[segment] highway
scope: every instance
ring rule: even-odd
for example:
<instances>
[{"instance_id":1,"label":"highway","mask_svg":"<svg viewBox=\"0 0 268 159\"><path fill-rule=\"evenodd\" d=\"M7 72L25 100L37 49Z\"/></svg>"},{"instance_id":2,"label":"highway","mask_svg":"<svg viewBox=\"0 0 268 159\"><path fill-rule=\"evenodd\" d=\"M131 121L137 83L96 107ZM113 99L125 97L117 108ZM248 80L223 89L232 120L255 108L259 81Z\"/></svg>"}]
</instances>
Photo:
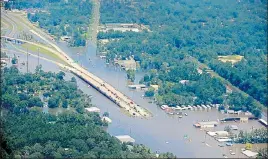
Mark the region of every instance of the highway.
<instances>
[{"instance_id":1,"label":"highway","mask_svg":"<svg viewBox=\"0 0 268 159\"><path fill-rule=\"evenodd\" d=\"M47 50L55 54L62 60L66 63L64 64L54 61L58 65L66 69L73 73L82 79L93 87L112 101L120 107L126 110L131 116L144 117L148 117L152 115L149 112L138 105L123 93L116 89L107 82L91 73L78 64L61 49L57 45L53 39L45 33L40 29L36 27L24 18L21 16L24 14L20 14L11 12L6 13L1 11L2 15L0 16L3 17L12 25L11 32L5 36L1 36L1 39L7 39L10 41L17 41L34 45ZM30 31L28 32L43 40L47 44L44 45L31 41L16 38L14 36L17 30L17 23L21 26ZM97 5L100 2L96 1ZM94 29L97 29L96 25ZM94 19L97 20L99 19Z\"/></svg>"}]
</instances>

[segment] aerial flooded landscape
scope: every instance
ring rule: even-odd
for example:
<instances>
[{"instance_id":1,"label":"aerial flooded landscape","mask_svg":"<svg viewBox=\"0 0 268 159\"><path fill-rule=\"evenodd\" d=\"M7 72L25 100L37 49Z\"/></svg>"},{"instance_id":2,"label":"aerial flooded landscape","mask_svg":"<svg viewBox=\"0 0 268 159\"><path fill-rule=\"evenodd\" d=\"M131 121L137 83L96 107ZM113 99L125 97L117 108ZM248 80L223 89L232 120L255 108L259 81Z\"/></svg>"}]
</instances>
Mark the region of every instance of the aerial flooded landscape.
<instances>
[{"instance_id":1,"label":"aerial flooded landscape","mask_svg":"<svg viewBox=\"0 0 268 159\"><path fill-rule=\"evenodd\" d=\"M267 158L268 139L267 124L267 0L132 0L17 0L2 0L1 5L1 158Z\"/></svg>"}]
</instances>

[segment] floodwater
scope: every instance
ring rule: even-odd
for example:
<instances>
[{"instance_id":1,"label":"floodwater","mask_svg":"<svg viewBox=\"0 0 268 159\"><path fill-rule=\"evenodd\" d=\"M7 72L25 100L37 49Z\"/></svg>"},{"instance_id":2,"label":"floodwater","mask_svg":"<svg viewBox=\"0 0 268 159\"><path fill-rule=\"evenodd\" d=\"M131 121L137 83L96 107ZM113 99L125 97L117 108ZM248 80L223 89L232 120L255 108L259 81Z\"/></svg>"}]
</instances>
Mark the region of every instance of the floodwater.
<instances>
[{"instance_id":1,"label":"floodwater","mask_svg":"<svg viewBox=\"0 0 268 159\"><path fill-rule=\"evenodd\" d=\"M77 60L82 66L86 68L92 73L100 77L133 99L136 103L152 112L153 117L146 119L142 119L130 117L122 112L120 108L98 92L87 84L81 80L77 80L79 88L84 92L93 96L92 103L101 109L101 114L107 111L109 114L112 121L107 130L111 135L129 135L135 139L137 143L144 144L153 150L151 151L166 152L171 152L180 157L189 157L220 158L224 152L228 157L229 153L228 148L224 149L218 147L218 142L209 136L205 136L205 131L196 128L192 125L198 121L206 120L215 121L226 116L220 113L214 108L210 111L186 111L188 115L180 119L176 116L168 115L153 103L149 103L147 99L142 98L143 92L130 90L127 88L126 75L123 71L118 68L106 65L105 61L97 57L95 53L96 51L95 47L91 45L86 49L71 49L64 46L64 44L60 44L61 48L69 54L73 58ZM226 125L237 125L240 130L250 130L253 128L258 128L263 126L256 121L249 121L249 123L239 123L233 122L221 124L217 127L210 130L223 130ZM59 72L59 67L49 62L40 59L40 63L45 71ZM29 57L29 70L34 71L37 61L35 57ZM136 84L144 73L138 72L136 75ZM66 79L70 79L73 75L69 73L66 73ZM26 55L20 55L21 61L26 60ZM21 70L27 70L24 65ZM187 135L188 139L183 137ZM244 157L242 154L238 157Z\"/></svg>"}]
</instances>

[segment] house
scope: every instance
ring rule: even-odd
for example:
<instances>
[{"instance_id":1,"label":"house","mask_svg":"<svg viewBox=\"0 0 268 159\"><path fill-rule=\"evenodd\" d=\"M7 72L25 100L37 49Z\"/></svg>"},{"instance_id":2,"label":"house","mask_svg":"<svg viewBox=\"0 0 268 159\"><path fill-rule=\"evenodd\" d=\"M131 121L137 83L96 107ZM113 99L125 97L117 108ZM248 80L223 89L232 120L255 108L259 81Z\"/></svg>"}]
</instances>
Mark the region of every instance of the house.
<instances>
[{"instance_id":1,"label":"house","mask_svg":"<svg viewBox=\"0 0 268 159\"><path fill-rule=\"evenodd\" d=\"M227 137L221 137L216 140L219 142L231 142L233 140Z\"/></svg>"},{"instance_id":2,"label":"house","mask_svg":"<svg viewBox=\"0 0 268 159\"><path fill-rule=\"evenodd\" d=\"M96 107L91 107L89 108L84 108L89 112L95 112L100 113L100 109Z\"/></svg>"},{"instance_id":3,"label":"house","mask_svg":"<svg viewBox=\"0 0 268 159\"><path fill-rule=\"evenodd\" d=\"M248 122L248 117L240 117L240 122L244 122L242 123L247 122Z\"/></svg>"},{"instance_id":4,"label":"house","mask_svg":"<svg viewBox=\"0 0 268 159\"><path fill-rule=\"evenodd\" d=\"M130 142L134 143L135 141L135 139L134 139L128 135L122 135L118 136L114 136L122 142L122 143L125 142Z\"/></svg>"},{"instance_id":5,"label":"house","mask_svg":"<svg viewBox=\"0 0 268 159\"><path fill-rule=\"evenodd\" d=\"M71 38L72 37L66 36L62 36L61 39L63 41L69 41Z\"/></svg>"},{"instance_id":6,"label":"house","mask_svg":"<svg viewBox=\"0 0 268 159\"><path fill-rule=\"evenodd\" d=\"M263 119L259 119L259 122L265 126L266 128L268 126L267 121L266 121Z\"/></svg>"},{"instance_id":7,"label":"house","mask_svg":"<svg viewBox=\"0 0 268 159\"><path fill-rule=\"evenodd\" d=\"M155 91L158 91L159 87L158 85L149 85L153 88L154 88Z\"/></svg>"},{"instance_id":8,"label":"house","mask_svg":"<svg viewBox=\"0 0 268 159\"><path fill-rule=\"evenodd\" d=\"M135 60L132 58L129 59L131 60L118 60L117 62L119 66L126 70L136 70L137 65Z\"/></svg>"},{"instance_id":9,"label":"house","mask_svg":"<svg viewBox=\"0 0 268 159\"><path fill-rule=\"evenodd\" d=\"M190 82L188 81L190 80L180 80L179 83L184 84L184 85Z\"/></svg>"},{"instance_id":10,"label":"house","mask_svg":"<svg viewBox=\"0 0 268 159\"><path fill-rule=\"evenodd\" d=\"M253 158L254 158L259 154L257 152L253 152L249 150L244 150L246 151L241 152L248 157Z\"/></svg>"},{"instance_id":11,"label":"house","mask_svg":"<svg viewBox=\"0 0 268 159\"><path fill-rule=\"evenodd\" d=\"M216 121L210 121L208 122L199 122L193 125L196 127L199 128L210 128L214 127L218 125L218 122Z\"/></svg>"},{"instance_id":12,"label":"house","mask_svg":"<svg viewBox=\"0 0 268 159\"><path fill-rule=\"evenodd\" d=\"M248 111L244 113L246 114L244 115L248 116L252 116L252 113Z\"/></svg>"},{"instance_id":13,"label":"house","mask_svg":"<svg viewBox=\"0 0 268 159\"><path fill-rule=\"evenodd\" d=\"M213 137L217 135L216 132L214 132L208 131L207 134Z\"/></svg>"},{"instance_id":14,"label":"house","mask_svg":"<svg viewBox=\"0 0 268 159\"><path fill-rule=\"evenodd\" d=\"M140 84L136 85L129 85L127 86L131 89L145 89L146 87L147 86L143 84Z\"/></svg>"},{"instance_id":15,"label":"house","mask_svg":"<svg viewBox=\"0 0 268 159\"><path fill-rule=\"evenodd\" d=\"M102 116L102 121L104 122L111 123L113 121L108 117L104 116L103 118Z\"/></svg>"},{"instance_id":16,"label":"house","mask_svg":"<svg viewBox=\"0 0 268 159\"><path fill-rule=\"evenodd\" d=\"M215 132L217 136L222 137L228 136L230 134L226 131L217 131Z\"/></svg>"},{"instance_id":17,"label":"house","mask_svg":"<svg viewBox=\"0 0 268 159\"><path fill-rule=\"evenodd\" d=\"M240 109L239 111L235 111L234 114L238 114L238 115L242 113L242 111Z\"/></svg>"},{"instance_id":18,"label":"house","mask_svg":"<svg viewBox=\"0 0 268 159\"><path fill-rule=\"evenodd\" d=\"M232 125L230 126L231 130L238 130L238 126L234 125Z\"/></svg>"},{"instance_id":19,"label":"house","mask_svg":"<svg viewBox=\"0 0 268 159\"><path fill-rule=\"evenodd\" d=\"M227 114L234 114L236 112L233 110L227 110Z\"/></svg>"}]
</instances>

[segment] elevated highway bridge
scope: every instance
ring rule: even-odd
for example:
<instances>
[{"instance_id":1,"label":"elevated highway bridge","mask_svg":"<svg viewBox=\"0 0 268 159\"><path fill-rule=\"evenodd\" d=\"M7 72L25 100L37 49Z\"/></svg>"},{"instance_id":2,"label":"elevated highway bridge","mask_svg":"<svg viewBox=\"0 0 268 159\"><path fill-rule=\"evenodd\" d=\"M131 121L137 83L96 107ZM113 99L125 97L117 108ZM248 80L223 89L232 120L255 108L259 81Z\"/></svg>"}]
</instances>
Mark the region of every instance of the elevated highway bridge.
<instances>
[{"instance_id":1,"label":"elevated highway bridge","mask_svg":"<svg viewBox=\"0 0 268 159\"><path fill-rule=\"evenodd\" d=\"M67 65L66 65L56 62L56 64L63 68L68 70L86 82L90 85L109 99L120 107L126 110L131 116L142 117L149 117L150 113L146 110L138 105L123 93L116 89L105 81L91 73L87 70L80 66L79 64L75 63L73 59L72 59L64 52L58 47L54 44L52 46L57 49L55 50L46 46L41 45L39 46L49 50L58 55L61 59L67 63ZM36 45L40 45L33 42L28 41L11 37L5 36L1 36L1 40L5 40L14 42L15 43L28 43Z\"/></svg>"}]
</instances>

